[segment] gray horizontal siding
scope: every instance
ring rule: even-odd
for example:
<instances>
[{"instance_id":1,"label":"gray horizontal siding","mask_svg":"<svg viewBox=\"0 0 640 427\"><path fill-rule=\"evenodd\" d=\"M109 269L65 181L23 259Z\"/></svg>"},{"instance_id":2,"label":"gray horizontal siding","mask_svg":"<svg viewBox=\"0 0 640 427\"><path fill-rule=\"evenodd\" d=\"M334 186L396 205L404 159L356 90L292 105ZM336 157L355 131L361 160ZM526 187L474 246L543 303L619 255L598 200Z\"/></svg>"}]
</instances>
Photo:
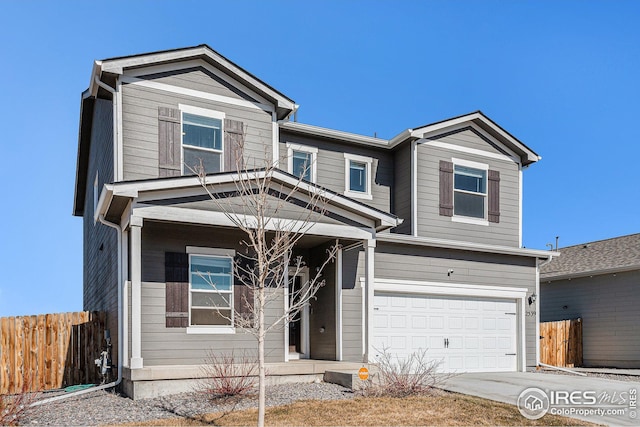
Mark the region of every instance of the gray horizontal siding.
<instances>
[{"instance_id":1,"label":"gray horizontal siding","mask_svg":"<svg viewBox=\"0 0 640 427\"><path fill-rule=\"evenodd\" d=\"M412 230L412 208L411 199L412 189L411 170L412 166L411 159L411 144L406 144L394 153L394 187L392 203L392 213L405 221L402 224L394 229L393 232L405 234L411 234Z\"/></svg>"},{"instance_id":2,"label":"gray horizontal siding","mask_svg":"<svg viewBox=\"0 0 640 427\"><path fill-rule=\"evenodd\" d=\"M252 98L222 80L202 67L196 67L167 73L152 74L143 76L139 76L139 78L173 86L184 87L194 90L232 98L248 100L253 100Z\"/></svg>"},{"instance_id":3,"label":"gray horizontal siding","mask_svg":"<svg viewBox=\"0 0 640 427\"><path fill-rule=\"evenodd\" d=\"M168 92L124 83L122 87L122 121L124 166L124 179L128 180L154 178L158 177L158 107L177 108L178 104L182 104L224 112L227 118L243 122L246 131L244 157L250 167L263 167L265 158L271 158L272 142L272 127L271 114L265 111Z\"/></svg>"},{"instance_id":4,"label":"gray horizontal siding","mask_svg":"<svg viewBox=\"0 0 640 427\"><path fill-rule=\"evenodd\" d=\"M453 283L466 284L526 288L530 295L536 288L535 259L484 253L476 253L443 249L412 247L382 243L378 243L375 256L375 278L410 280L441 283L449 281ZM525 320L525 330L526 360L527 366L536 366L536 316L527 316ZM364 256L361 252L358 270L361 276L364 272ZM447 274L448 269L453 269L454 273L450 278ZM533 310L527 305L526 310Z\"/></svg>"},{"instance_id":5,"label":"gray horizontal siding","mask_svg":"<svg viewBox=\"0 0 640 427\"><path fill-rule=\"evenodd\" d=\"M336 278L335 263L329 263L325 267L322 273L322 277L325 281L325 285L319 289L315 299L310 302L310 357L313 359L328 360L335 360L336 356L336 337L335 294ZM315 248L310 251L310 260L309 269L312 274L319 268L326 259L326 253L327 245ZM319 332L322 327L324 332Z\"/></svg>"},{"instance_id":6,"label":"gray horizontal siding","mask_svg":"<svg viewBox=\"0 0 640 427\"><path fill-rule=\"evenodd\" d=\"M184 252L187 246L240 249L239 241L243 234L234 231L209 227L181 226L145 221L142 234L142 355L145 365L187 364L202 364L210 350L223 354L231 350L253 352L257 347L257 341L251 336L239 330L234 334L213 335L186 334L186 328L165 328L165 309L164 256L165 252ZM282 329L277 328L274 332L268 335L265 345L269 362L284 361L284 333ZM267 322L283 310L283 297L274 299L266 314Z\"/></svg>"},{"instance_id":7,"label":"gray horizontal siding","mask_svg":"<svg viewBox=\"0 0 640 427\"><path fill-rule=\"evenodd\" d=\"M640 294L637 289L640 284L640 271L629 272L557 281L549 283L542 281L540 288L540 312L542 322L582 318L583 338L583 359L585 366L599 366L625 368L640 368L640 333L637 328L640 323Z\"/></svg>"},{"instance_id":8,"label":"gray horizontal siding","mask_svg":"<svg viewBox=\"0 0 640 427\"><path fill-rule=\"evenodd\" d=\"M422 144L417 148L417 178L418 182L417 187L418 235L428 237L465 241L515 247L519 246L519 178L518 165L512 162L452 151ZM488 164L489 168L500 172L500 223L490 223L486 226L455 222L449 217L439 215L439 160L451 161L452 157Z\"/></svg>"},{"instance_id":9,"label":"gray horizontal siding","mask_svg":"<svg viewBox=\"0 0 640 427\"><path fill-rule=\"evenodd\" d=\"M363 341L362 317L363 313L362 289L359 278L361 277L358 271L361 251L357 249L343 251L342 297L342 352L343 360L348 361L359 362L363 362L363 353L362 349Z\"/></svg>"},{"instance_id":10,"label":"gray horizontal siding","mask_svg":"<svg viewBox=\"0 0 640 427\"><path fill-rule=\"evenodd\" d=\"M485 140L474 131L468 128L465 128L445 136L433 138L428 138L428 139L455 145L461 147L480 150L495 154L505 154L505 152L497 149L495 145L493 145Z\"/></svg>"},{"instance_id":11,"label":"gray horizontal siding","mask_svg":"<svg viewBox=\"0 0 640 427\"><path fill-rule=\"evenodd\" d=\"M107 327L110 331L113 345L112 356L114 361L118 361L118 321L117 310L118 304L117 293L118 277L117 260L118 254L116 230L94 221L94 203L93 186L96 174L98 172L98 188L100 192L103 184L113 182L113 121L112 104L111 100L97 99L94 108L85 194L85 199L83 221L83 309L93 311L103 311L107 313Z\"/></svg>"},{"instance_id":12,"label":"gray horizontal siding","mask_svg":"<svg viewBox=\"0 0 640 427\"><path fill-rule=\"evenodd\" d=\"M391 191L393 187L393 154L386 151L363 147L357 147L324 139L294 134L284 131L280 131L280 154L284 170L287 166L287 152L286 143L289 142L318 148L317 161L317 183L340 194L345 192L345 162L344 153L359 155L373 158L372 171L372 200L360 199L356 200L387 212L391 211Z\"/></svg>"}]
</instances>

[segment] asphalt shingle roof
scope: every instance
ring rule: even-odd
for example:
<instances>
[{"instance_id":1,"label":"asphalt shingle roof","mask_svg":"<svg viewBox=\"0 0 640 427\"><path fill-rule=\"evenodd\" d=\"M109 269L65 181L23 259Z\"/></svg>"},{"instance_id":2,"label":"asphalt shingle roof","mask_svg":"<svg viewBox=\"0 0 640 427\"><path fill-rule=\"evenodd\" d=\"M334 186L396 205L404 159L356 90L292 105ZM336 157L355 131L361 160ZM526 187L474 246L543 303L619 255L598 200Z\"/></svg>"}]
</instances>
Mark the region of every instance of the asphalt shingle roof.
<instances>
[{"instance_id":1,"label":"asphalt shingle roof","mask_svg":"<svg viewBox=\"0 0 640 427\"><path fill-rule=\"evenodd\" d=\"M557 249L562 254L541 268L541 279L548 279L560 276L581 276L593 272L604 270L624 270L635 266L640 270L640 233L629 235Z\"/></svg>"}]
</instances>

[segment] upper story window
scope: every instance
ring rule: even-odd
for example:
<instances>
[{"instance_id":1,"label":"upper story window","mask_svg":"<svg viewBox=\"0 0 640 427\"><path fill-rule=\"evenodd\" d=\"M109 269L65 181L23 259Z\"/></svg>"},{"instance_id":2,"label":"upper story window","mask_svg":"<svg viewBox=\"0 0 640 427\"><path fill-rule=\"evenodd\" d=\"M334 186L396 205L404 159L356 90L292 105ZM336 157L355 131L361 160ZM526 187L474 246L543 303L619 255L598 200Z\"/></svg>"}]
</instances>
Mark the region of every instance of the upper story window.
<instances>
[{"instance_id":1,"label":"upper story window","mask_svg":"<svg viewBox=\"0 0 640 427\"><path fill-rule=\"evenodd\" d=\"M439 215L443 216L452 217L452 221L488 226L491 223L500 223L500 171L489 169L489 165L472 161L454 158L450 160L439 160Z\"/></svg>"},{"instance_id":2,"label":"upper story window","mask_svg":"<svg viewBox=\"0 0 640 427\"><path fill-rule=\"evenodd\" d=\"M345 153L345 190L344 194L350 197L369 199L372 199L371 190L371 180L373 159L368 157L361 156Z\"/></svg>"},{"instance_id":3,"label":"upper story window","mask_svg":"<svg viewBox=\"0 0 640 427\"><path fill-rule=\"evenodd\" d=\"M198 255L192 254L189 259L190 302L189 325L194 326L225 326L229 327L233 325L233 261L231 257L221 256Z\"/></svg>"},{"instance_id":4,"label":"upper story window","mask_svg":"<svg viewBox=\"0 0 640 427\"><path fill-rule=\"evenodd\" d=\"M310 182L316 182L317 160L317 148L302 145L287 143L288 159L288 169L291 174Z\"/></svg>"},{"instance_id":5,"label":"upper story window","mask_svg":"<svg viewBox=\"0 0 640 427\"><path fill-rule=\"evenodd\" d=\"M454 164L454 215L484 219L486 218L487 180L487 170Z\"/></svg>"},{"instance_id":6,"label":"upper story window","mask_svg":"<svg viewBox=\"0 0 640 427\"><path fill-rule=\"evenodd\" d=\"M182 113L182 155L183 173L189 173L192 169L197 170L202 163L206 173L213 173L222 171L223 153L223 138L224 132L223 125L225 116L224 113L200 108L181 105L180 109Z\"/></svg>"}]
</instances>

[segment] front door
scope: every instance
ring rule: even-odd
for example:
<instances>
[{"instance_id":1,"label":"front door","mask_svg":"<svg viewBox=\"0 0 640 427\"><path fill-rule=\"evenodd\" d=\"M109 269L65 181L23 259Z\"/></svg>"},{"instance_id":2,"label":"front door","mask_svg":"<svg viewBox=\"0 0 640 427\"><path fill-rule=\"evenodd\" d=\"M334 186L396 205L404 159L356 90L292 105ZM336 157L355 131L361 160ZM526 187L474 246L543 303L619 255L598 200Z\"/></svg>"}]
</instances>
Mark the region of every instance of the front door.
<instances>
[{"instance_id":1,"label":"front door","mask_svg":"<svg viewBox=\"0 0 640 427\"><path fill-rule=\"evenodd\" d=\"M307 303L303 309L288 322L288 360L300 359L309 357L309 330L308 328L309 306ZM306 272L299 272L295 277L291 278L288 288L288 297L289 305L293 304L302 286L306 285Z\"/></svg>"}]
</instances>

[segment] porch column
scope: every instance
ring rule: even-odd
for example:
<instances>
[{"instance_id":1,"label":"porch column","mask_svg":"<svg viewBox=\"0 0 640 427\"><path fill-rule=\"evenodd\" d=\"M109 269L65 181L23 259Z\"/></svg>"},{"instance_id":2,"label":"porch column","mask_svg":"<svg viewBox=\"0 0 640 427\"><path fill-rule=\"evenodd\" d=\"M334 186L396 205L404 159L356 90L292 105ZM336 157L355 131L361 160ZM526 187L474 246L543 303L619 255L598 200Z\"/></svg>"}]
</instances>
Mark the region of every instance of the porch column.
<instances>
[{"instance_id":1,"label":"porch column","mask_svg":"<svg viewBox=\"0 0 640 427\"><path fill-rule=\"evenodd\" d=\"M339 247L336 254L336 261L335 266L336 270L335 291L335 320L336 326L335 330L336 338L336 361L342 361L342 346L343 342L342 338L342 289L343 261L342 257L343 253L342 247ZM335 244L339 244L338 240Z\"/></svg>"},{"instance_id":2,"label":"porch column","mask_svg":"<svg viewBox=\"0 0 640 427\"><path fill-rule=\"evenodd\" d=\"M365 309L366 313L365 320L366 342L366 348L365 361L369 363L373 363L373 320L374 308L373 304L374 296L374 264L376 241L375 239L369 239L364 242L365 254Z\"/></svg>"},{"instance_id":3,"label":"porch column","mask_svg":"<svg viewBox=\"0 0 640 427\"><path fill-rule=\"evenodd\" d=\"M130 221L131 257L131 354L130 369L138 369L143 367L143 360L141 354L141 232L144 220L140 217L132 216Z\"/></svg>"}]
</instances>

